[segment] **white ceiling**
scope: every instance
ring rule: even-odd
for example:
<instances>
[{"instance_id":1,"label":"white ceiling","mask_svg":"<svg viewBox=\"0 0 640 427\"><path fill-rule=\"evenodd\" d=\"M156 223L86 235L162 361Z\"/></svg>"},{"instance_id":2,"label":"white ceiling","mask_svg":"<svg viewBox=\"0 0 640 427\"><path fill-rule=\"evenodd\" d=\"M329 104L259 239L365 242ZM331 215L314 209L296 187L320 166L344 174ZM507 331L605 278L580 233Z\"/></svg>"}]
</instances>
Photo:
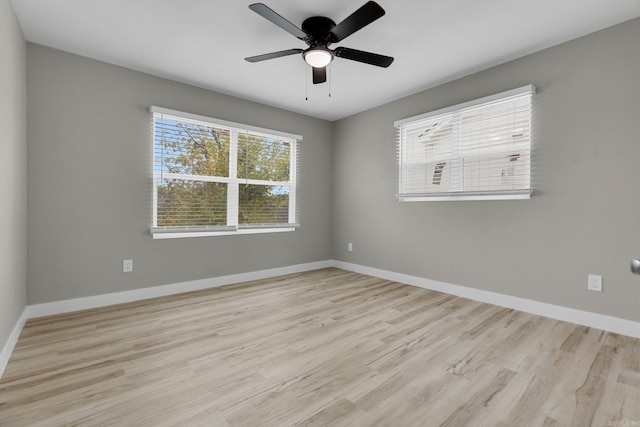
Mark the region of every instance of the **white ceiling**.
<instances>
[{"instance_id":1,"label":"white ceiling","mask_svg":"<svg viewBox=\"0 0 640 427\"><path fill-rule=\"evenodd\" d=\"M274 106L329 120L335 120L480 70L640 16L640 0L378 0L387 15L331 47L344 46L395 57L394 63L386 69L338 58L329 66L329 83L312 86L309 68L298 54L254 64L244 61L244 57L293 48L307 48L304 43L250 10L247 6L256 1L222 0L12 0L27 40L103 61ZM264 0L265 4L297 26L307 17L321 15L340 22L363 4L366 0Z\"/></svg>"}]
</instances>

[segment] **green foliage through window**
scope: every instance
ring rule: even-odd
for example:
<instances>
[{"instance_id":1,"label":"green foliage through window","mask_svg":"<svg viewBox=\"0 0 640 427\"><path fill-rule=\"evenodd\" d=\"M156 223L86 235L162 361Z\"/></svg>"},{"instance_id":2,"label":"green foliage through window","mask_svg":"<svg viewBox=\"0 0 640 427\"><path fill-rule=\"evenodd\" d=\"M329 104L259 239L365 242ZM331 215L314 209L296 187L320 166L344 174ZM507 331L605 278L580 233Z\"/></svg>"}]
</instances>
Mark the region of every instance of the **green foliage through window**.
<instances>
[{"instance_id":1,"label":"green foliage through window","mask_svg":"<svg viewBox=\"0 0 640 427\"><path fill-rule=\"evenodd\" d=\"M294 198L295 194L295 172L297 140L186 118L154 112L154 229L218 227L241 227L245 225L271 225L294 224L295 220Z\"/></svg>"}]
</instances>

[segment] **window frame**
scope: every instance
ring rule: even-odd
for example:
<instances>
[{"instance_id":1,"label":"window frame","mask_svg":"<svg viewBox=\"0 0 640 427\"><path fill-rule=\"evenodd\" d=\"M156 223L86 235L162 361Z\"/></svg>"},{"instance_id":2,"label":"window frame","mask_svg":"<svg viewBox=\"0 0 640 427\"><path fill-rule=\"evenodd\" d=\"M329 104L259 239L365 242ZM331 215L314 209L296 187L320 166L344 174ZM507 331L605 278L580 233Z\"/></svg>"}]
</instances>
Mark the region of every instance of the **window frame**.
<instances>
[{"instance_id":1,"label":"window frame","mask_svg":"<svg viewBox=\"0 0 640 427\"><path fill-rule=\"evenodd\" d=\"M152 125L152 223L150 231L154 239L163 239L230 235L263 234L293 231L300 226L297 220L297 188L299 156L299 142L304 138L300 135L248 125L156 106L150 106ZM174 120L208 126L229 132L229 170L228 177L201 175L178 174L156 171L156 115L163 115ZM215 182L227 184L226 214L227 224L223 226L175 226L169 227L157 225L158 203L158 179L164 178L183 179L196 182ZM290 144L289 157L289 181L273 181L243 178L238 178L238 136L243 133L269 138L276 138ZM285 186L289 188L288 213L288 223L251 224L238 224L240 207L240 188L241 184L252 185Z\"/></svg>"},{"instance_id":2,"label":"window frame","mask_svg":"<svg viewBox=\"0 0 640 427\"><path fill-rule=\"evenodd\" d=\"M536 91L535 86L527 85L521 87L474 100L399 120L393 123L398 132L397 149L398 181L398 192L396 196L400 202L431 201L476 200L507 200L530 199L532 193L531 182L531 165L530 156L532 141L533 96ZM528 137L524 143L520 143L523 148L517 152L526 152L527 156L526 171L526 189L493 191L489 190L477 190L465 191L462 183L464 179L464 169L460 166L466 159L474 158L462 152L463 139L460 135L461 129L460 116L469 110L487 104L523 96L530 96L531 102L528 118ZM404 152L406 148L405 135L406 128L427 120L449 116L452 128L452 144L455 148L449 156L436 155L424 161L425 165L432 163L447 162L447 166L456 163L458 172L452 174L452 181L449 192L436 192L414 193L406 191L406 174L403 168ZM491 155L491 149L486 148L479 151L486 155ZM437 178L440 183L443 165ZM434 173L435 180L438 169Z\"/></svg>"}]
</instances>

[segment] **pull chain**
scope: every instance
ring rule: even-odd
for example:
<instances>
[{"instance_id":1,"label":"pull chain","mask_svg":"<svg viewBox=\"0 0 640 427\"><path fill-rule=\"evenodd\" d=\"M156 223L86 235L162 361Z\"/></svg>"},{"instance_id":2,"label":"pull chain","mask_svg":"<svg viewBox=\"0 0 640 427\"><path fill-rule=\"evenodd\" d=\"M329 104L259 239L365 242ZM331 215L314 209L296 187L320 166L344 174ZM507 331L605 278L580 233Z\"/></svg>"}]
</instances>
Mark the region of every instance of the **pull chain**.
<instances>
[{"instance_id":1,"label":"pull chain","mask_svg":"<svg viewBox=\"0 0 640 427\"><path fill-rule=\"evenodd\" d=\"M326 67L327 76L328 88L328 97L331 98L332 84L332 72L330 68ZM309 72L305 70L305 101L308 101L309 78ZM313 69L310 70L313 71Z\"/></svg>"}]
</instances>

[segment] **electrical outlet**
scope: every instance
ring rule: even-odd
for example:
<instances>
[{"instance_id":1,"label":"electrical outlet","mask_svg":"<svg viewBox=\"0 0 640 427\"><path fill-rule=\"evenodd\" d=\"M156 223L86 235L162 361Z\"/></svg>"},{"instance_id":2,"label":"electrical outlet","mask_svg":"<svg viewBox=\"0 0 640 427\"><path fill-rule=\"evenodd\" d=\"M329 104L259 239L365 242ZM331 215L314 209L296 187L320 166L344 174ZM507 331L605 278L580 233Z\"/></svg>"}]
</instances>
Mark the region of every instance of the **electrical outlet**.
<instances>
[{"instance_id":1,"label":"electrical outlet","mask_svg":"<svg viewBox=\"0 0 640 427\"><path fill-rule=\"evenodd\" d=\"M599 292L602 292L602 276L589 274L588 277L588 290Z\"/></svg>"},{"instance_id":2,"label":"electrical outlet","mask_svg":"<svg viewBox=\"0 0 640 427\"><path fill-rule=\"evenodd\" d=\"M133 270L133 260L131 259L127 260L123 260L123 272L125 273L134 271Z\"/></svg>"},{"instance_id":3,"label":"electrical outlet","mask_svg":"<svg viewBox=\"0 0 640 427\"><path fill-rule=\"evenodd\" d=\"M350 241L348 244L348 251L351 251L349 252L353 251L353 245Z\"/></svg>"}]
</instances>

